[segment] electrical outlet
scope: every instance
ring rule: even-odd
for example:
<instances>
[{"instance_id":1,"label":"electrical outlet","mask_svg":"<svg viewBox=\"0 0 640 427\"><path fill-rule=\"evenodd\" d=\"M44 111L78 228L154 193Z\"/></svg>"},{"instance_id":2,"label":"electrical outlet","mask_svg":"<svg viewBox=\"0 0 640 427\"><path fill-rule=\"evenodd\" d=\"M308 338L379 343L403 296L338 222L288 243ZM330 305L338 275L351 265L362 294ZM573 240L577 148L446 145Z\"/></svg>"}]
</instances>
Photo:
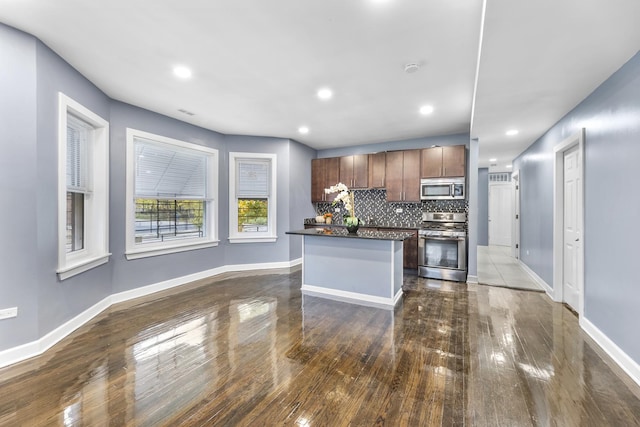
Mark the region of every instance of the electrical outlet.
<instances>
[{"instance_id":1,"label":"electrical outlet","mask_svg":"<svg viewBox=\"0 0 640 427\"><path fill-rule=\"evenodd\" d=\"M12 307L14 308L9 308L0 310L0 320L5 319L7 319L17 317L18 309L17 307Z\"/></svg>"},{"instance_id":2,"label":"electrical outlet","mask_svg":"<svg viewBox=\"0 0 640 427\"><path fill-rule=\"evenodd\" d=\"M403 213L403 209L401 208L396 208L395 211L395 213Z\"/></svg>"}]
</instances>

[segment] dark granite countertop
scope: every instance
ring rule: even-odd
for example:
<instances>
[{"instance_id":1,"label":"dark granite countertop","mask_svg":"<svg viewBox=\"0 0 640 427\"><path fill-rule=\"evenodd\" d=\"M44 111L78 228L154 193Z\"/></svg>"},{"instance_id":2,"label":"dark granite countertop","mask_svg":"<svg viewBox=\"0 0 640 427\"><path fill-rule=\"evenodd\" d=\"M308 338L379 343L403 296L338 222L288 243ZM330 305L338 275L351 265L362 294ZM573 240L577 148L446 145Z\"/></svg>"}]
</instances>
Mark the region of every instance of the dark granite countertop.
<instances>
[{"instance_id":1,"label":"dark granite countertop","mask_svg":"<svg viewBox=\"0 0 640 427\"><path fill-rule=\"evenodd\" d=\"M294 235L331 237L344 238L367 239L378 240L389 240L402 241L413 237L413 232L389 231L382 231L365 228L360 228L356 234L349 234L344 226L334 226L333 224L322 228L315 228L291 231L286 232L286 234Z\"/></svg>"},{"instance_id":2,"label":"dark granite countertop","mask_svg":"<svg viewBox=\"0 0 640 427\"><path fill-rule=\"evenodd\" d=\"M360 229L383 228L388 229L417 230L421 229L421 225L412 225L414 226L380 223L366 224L360 225ZM312 222L305 222L304 225L308 225L316 227L339 228L344 228L347 226L343 224L328 224Z\"/></svg>"}]
</instances>

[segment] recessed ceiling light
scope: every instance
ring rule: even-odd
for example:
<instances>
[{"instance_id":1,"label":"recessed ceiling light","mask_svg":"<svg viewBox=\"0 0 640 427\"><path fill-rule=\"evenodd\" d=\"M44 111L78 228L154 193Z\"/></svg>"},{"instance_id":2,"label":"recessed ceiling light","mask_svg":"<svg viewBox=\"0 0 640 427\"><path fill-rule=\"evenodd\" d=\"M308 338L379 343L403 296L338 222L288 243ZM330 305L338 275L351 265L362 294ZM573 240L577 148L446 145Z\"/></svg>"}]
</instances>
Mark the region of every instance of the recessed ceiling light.
<instances>
[{"instance_id":1,"label":"recessed ceiling light","mask_svg":"<svg viewBox=\"0 0 640 427\"><path fill-rule=\"evenodd\" d=\"M419 111L423 115L428 115L434 112L434 107L430 105L424 105L426 106L422 106Z\"/></svg>"},{"instance_id":2,"label":"recessed ceiling light","mask_svg":"<svg viewBox=\"0 0 640 427\"><path fill-rule=\"evenodd\" d=\"M190 78L192 75L192 71L188 68L184 66L175 66L173 70L174 74L178 77L184 79Z\"/></svg>"},{"instance_id":3,"label":"recessed ceiling light","mask_svg":"<svg viewBox=\"0 0 640 427\"><path fill-rule=\"evenodd\" d=\"M512 167L512 165L506 165L506 168L511 169Z\"/></svg>"},{"instance_id":4,"label":"recessed ceiling light","mask_svg":"<svg viewBox=\"0 0 640 427\"><path fill-rule=\"evenodd\" d=\"M498 160L495 158L490 158L489 160L490 162L494 162Z\"/></svg>"},{"instance_id":5,"label":"recessed ceiling light","mask_svg":"<svg viewBox=\"0 0 640 427\"><path fill-rule=\"evenodd\" d=\"M518 134L519 132L519 131L515 129L510 129L512 130L508 130L506 133L507 136L513 136Z\"/></svg>"},{"instance_id":6,"label":"recessed ceiling light","mask_svg":"<svg viewBox=\"0 0 640 427\"><path fill-rule=\"evenodd\" d=\"M307 134L309 132L309 128L305 126L302 126L298 128L298 132L301 134Z\"/></svg>"},{"instance_id":7,"label":"recessed ceiling light","mask_svg":"<svg viewBox=\"0 0 640 427\"><path fill-rule=\"evenodd\" d=\"M325 100L331 99L333 95L333 93L331 89L327 88L323 88L318 90L317 95L320 99Z\"/></svg>"}]
</instances>

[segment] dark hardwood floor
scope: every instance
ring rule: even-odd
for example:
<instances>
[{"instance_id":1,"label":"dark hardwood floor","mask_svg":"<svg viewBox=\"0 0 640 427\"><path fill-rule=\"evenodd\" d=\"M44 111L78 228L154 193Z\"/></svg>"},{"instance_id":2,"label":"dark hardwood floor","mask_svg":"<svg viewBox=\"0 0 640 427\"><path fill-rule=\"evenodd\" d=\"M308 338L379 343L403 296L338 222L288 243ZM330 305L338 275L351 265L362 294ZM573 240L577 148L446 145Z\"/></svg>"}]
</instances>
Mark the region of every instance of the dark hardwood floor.
<instances>
[{"instance_id":1,"label":"dark hardwood floor","mask_svg":"<svg viewBox=\"0 0 640 427\"><path fill-rule=\"evenodd\" d=\"M228 274L112 307L40 357L0 370L0 425L5 426L365 426L640 426L640 391L579 327L576 316L541 293L453 283L405 276L404 299L393 312L300 295L300 269Z\"/></svg>"}]
</instances>

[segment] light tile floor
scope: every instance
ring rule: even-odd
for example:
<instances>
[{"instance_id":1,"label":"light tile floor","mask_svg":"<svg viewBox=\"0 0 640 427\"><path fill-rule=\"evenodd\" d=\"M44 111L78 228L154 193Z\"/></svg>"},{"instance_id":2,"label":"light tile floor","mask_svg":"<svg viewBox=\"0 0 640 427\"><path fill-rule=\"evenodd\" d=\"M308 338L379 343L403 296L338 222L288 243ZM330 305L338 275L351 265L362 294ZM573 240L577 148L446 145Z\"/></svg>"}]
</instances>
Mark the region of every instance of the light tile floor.
<instances>
[{"instance_id":1,"label":"light tile floor","mask_svg":"<svg viewBox=\"0 0 640 427\"><path fill-rule=\"evenodd\" d=\"M543 290L525 270L521 267L516 259L511 256L511 248L506 246L478 246L478 282L481 284L504 287L537 291L543 292Z\"/></svg>"}]
</instances>

